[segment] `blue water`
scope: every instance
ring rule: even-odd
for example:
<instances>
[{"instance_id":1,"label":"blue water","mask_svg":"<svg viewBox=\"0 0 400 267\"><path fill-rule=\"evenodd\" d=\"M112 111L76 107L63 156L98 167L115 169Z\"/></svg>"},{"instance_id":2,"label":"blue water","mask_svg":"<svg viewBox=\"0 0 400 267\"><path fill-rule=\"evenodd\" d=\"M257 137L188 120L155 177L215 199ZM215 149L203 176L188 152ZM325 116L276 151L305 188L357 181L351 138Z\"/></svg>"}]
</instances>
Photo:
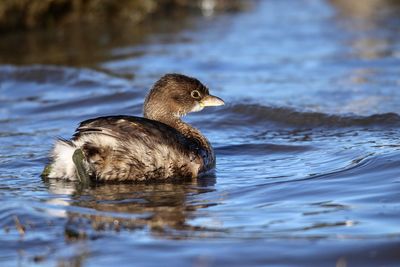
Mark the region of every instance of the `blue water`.
<instances>
[{"instance_id":1,"label":"blue water","mask_svg":"<svg viewBox=\"0 0 400 267\"><path fill-rule=\"evenodd\" d=\"M400 96L399 83L400 43L398 5L382 2L379 9L350 9L343 0L253 1L243 11L206 16L196 15L166 19L144 29L106 28L101 31L67 29L63 32L16 33L4 36L0 56L0 224L0 266L30 265L65 266L158 266L162 264L183 266L398 266L400 259L400 196ZM163 184L101 185L85 188L73 183L54 180L45 183L39 176L47 160L48 153L56 137L70 138L79 121L100 115L123 114L140 115L147 90L162 74L176 71L197 77L226 102L227 106L207 109L184 118L204 133L212 143L217 155L216 175L180 184Z\"/></svg>"}]
</instances>

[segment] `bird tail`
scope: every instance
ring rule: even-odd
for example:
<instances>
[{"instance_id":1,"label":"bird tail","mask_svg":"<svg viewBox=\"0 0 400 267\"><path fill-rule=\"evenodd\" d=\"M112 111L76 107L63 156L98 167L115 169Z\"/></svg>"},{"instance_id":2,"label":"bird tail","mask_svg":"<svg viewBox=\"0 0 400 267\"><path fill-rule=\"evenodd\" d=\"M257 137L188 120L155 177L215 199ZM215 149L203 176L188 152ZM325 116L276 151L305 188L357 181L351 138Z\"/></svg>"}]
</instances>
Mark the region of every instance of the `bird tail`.
<instances>
[{"instance_id":1,"label":"bird tail","mask_svg":"<svg viewBox=\"0 0 400 267\"><path fill-rule=\"evenodd\" d=\"M72 180L76 180L75 170L75 166L73 160L73 155L77 147L70 141L59 139L55 144L53 149L51 153L52 162L46 166L42 174L43 177L48 178L62 178Z\"/></svg>"}]
</instances>

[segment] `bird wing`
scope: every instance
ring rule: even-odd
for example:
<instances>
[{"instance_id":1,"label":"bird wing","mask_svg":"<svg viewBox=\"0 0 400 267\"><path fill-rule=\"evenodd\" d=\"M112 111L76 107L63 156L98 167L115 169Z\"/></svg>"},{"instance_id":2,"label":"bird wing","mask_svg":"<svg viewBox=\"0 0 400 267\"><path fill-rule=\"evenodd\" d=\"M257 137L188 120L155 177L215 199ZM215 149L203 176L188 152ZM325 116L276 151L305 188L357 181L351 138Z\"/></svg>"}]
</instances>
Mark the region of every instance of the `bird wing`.
<instances>
[{"instance_id":1,"label":"bird wing","mask_svg":"<svg viewBox=\"0 0 400 267\"><path fill-rule=\"evenodd\" d=\"M202 168L203 163L196 147L197 143L185 137L175 129L167 125L160 122L138 117L124 116L111 116L92 119L82 122L76 130L73 139L75 143L79 144L86 158L91 164L96 177L107 180L125 180L129 179L138 180L147 178L170 177L189 177L196 176L199 169ZM111 137L111 142L109 138L103 138L103 136Z\"/></svg>"},{"instance_id":2,"label":"bird wing","mask_svg":"<svg viewBox=\"0 0 400 267\"><path fill-rule=\"evenodd\" d=\"M82 136L89 134L100 134L105 135L124 141L138 139L151 143L152 142L162 142L168 145L176 146L188 149L189 148L194 149L199 145L195 142L186 138L177 130L163 123L156 121L134 116L124 116L110 116L91 119L81 122L73 136L74 141L78 139Z\"/></svg>"}]
</instances>

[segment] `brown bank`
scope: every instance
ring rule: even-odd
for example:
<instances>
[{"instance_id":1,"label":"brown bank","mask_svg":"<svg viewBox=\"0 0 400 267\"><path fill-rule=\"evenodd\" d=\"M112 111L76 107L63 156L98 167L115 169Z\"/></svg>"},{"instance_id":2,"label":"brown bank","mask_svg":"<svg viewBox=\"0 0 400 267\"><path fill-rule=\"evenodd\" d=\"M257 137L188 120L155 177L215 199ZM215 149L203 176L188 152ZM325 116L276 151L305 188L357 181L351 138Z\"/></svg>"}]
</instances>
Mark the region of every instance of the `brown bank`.
<instances>
[{"instance_id":1,"label":"brown bank","mask_svg":"<svg viewBox=\"0 0 400 267\"><path fill-rule=\"evenodd\" d=\"M200 10L207 12L217 10L232 10L240 8L241 0L148 0L144 1L140 0L121 0L117 1L109 0L4 0L0 2L0 31L11 31L19 29L27 29L44 28L53 26L84 22L86 23L95 22L112 22L116 20L125 20L138 23L153 15L172 12L173 10L180 9L199 11Z\"/></svg>"}]
</instances>

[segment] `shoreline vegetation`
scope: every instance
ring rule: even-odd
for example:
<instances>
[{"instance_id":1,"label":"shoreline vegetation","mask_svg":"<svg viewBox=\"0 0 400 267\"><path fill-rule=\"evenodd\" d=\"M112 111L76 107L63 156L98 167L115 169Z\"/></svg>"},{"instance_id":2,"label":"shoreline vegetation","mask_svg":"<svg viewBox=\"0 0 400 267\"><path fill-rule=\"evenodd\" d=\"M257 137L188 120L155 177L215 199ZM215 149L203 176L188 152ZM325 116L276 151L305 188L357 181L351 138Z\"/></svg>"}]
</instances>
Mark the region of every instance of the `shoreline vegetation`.
<instances>
[{"instance_id":1,"label":"shoreline vegetation","mask_svg":"<svg viewBox=\"0 0 400 267\"><path fill-rule=\"evenodd\" d=\"M89 24L94 23L113 23L117 21L127 21L131 23L139 23L158 15L167 14L178 10L198 12L202 12L206 15L210 15L216 11L234 11L239 10L243 7L244 2L240 0L137 0L32 0L2 0L0 3L0 32L8 32L22 30L40 29L79 23Z\"/></svg>"}]
</instances>

